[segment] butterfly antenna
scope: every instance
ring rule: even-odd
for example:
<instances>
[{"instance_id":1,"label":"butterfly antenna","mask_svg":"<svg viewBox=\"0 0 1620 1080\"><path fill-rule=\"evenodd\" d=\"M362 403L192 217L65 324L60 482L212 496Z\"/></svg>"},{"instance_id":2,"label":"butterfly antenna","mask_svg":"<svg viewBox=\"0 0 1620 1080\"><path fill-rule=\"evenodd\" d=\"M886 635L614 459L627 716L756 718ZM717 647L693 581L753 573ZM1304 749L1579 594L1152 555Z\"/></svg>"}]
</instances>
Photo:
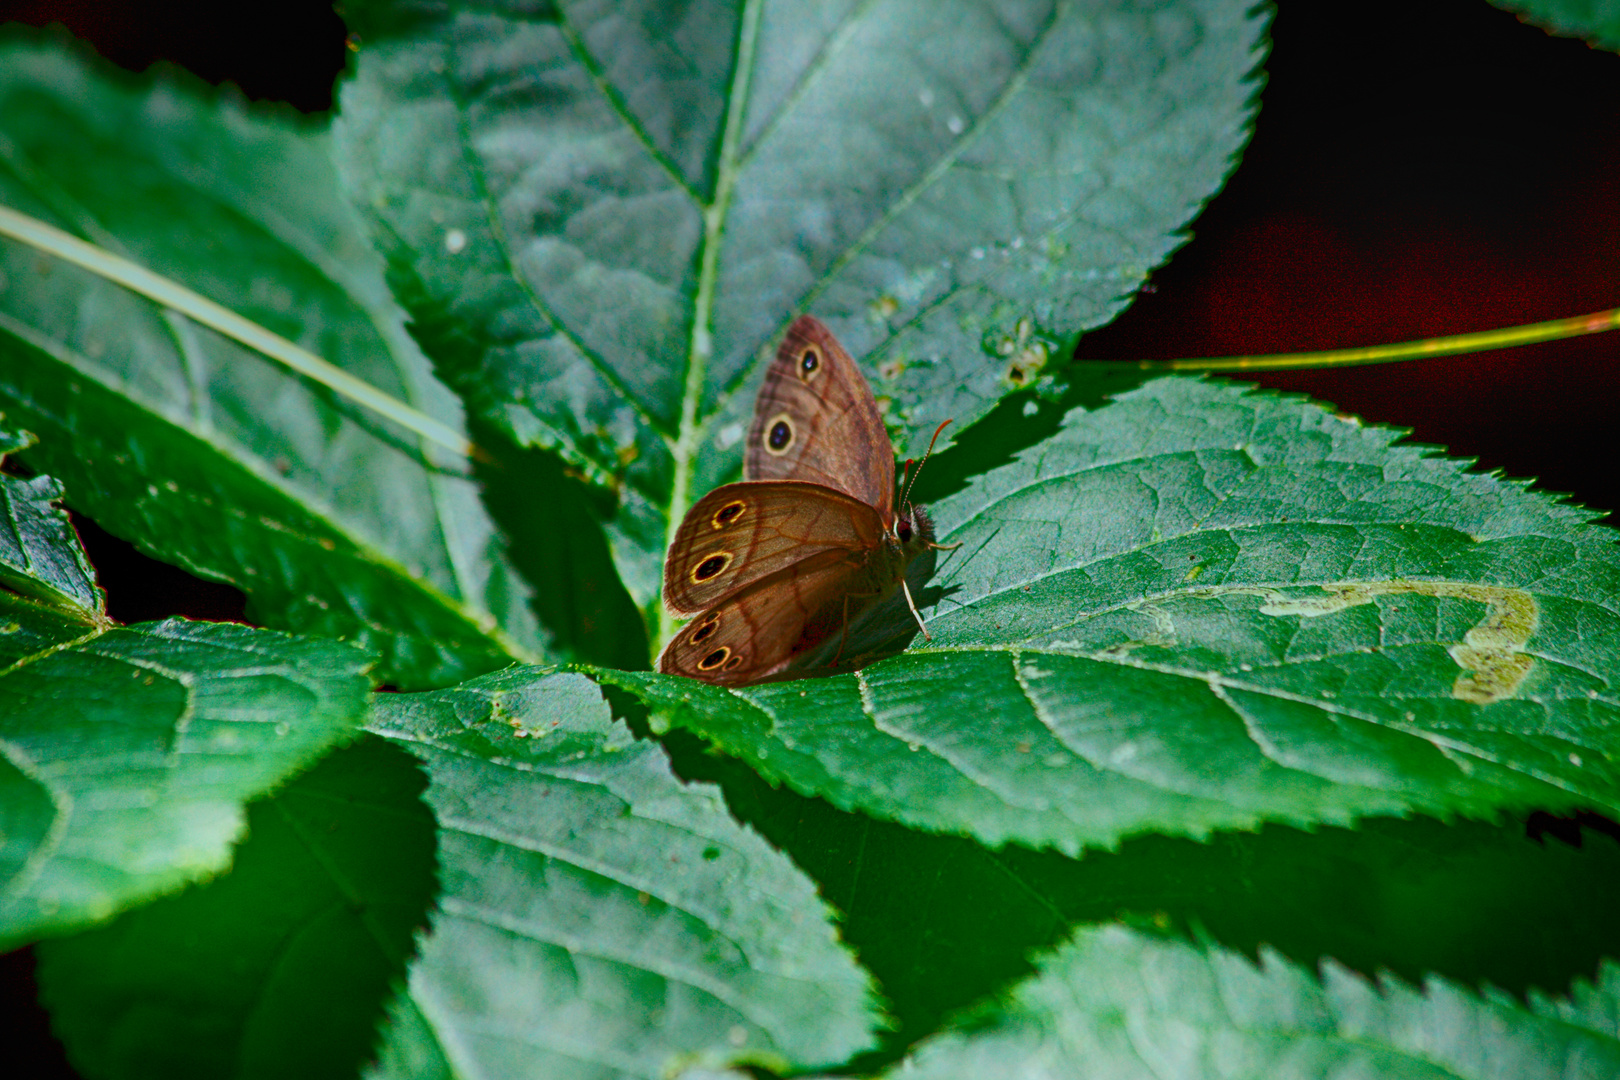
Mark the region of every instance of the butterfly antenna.
<instances>
[{"instance_id":1,"label":"butterfly antenna","mask_svg":"<svg viewBox=\"0 0 1620 1080\"><path fill-rule=\"evenodd\" d=\"M953 420L948 419L939 425L931 439L928 450L917 464L916 471L911 473L909 481L905 485L900 502L901 507L909 507L909 493L917 477L930 456L940 434ZM911 459L907 460L907 470L910 471ZM908 602L910 597L908 592Z\"/></svg>"}]
</instances>

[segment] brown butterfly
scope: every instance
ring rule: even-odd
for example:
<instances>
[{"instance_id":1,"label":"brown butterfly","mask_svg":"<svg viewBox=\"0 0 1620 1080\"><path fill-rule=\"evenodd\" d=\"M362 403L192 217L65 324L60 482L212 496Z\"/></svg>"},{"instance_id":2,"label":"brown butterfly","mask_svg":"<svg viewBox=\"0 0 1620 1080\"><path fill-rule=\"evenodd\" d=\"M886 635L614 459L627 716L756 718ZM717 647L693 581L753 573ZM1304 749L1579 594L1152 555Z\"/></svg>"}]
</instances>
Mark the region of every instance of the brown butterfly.
<instances>
[{"instance_id":1,"label":"brown butterfly","mask_svg":"<svg viewBox=\"0 0 1620 1080\"><path fill-rule=\"evenodd\" d=\"M748 438L744 481L719 487L697 502L682 521L665 560L663 597L669 612L696 617L671 640L658 659L659 671L726 685L750 684L781 674L796 659L835 635L846 636L851 618L901 589L926 638L928 634L904 581L907 564L928 550L943 550L923 509L901 501L905 514L896 514L894 452L871 391L853 360L819 320L803 315L791 325L759 393Z\"/></svg>"}]
</instances>

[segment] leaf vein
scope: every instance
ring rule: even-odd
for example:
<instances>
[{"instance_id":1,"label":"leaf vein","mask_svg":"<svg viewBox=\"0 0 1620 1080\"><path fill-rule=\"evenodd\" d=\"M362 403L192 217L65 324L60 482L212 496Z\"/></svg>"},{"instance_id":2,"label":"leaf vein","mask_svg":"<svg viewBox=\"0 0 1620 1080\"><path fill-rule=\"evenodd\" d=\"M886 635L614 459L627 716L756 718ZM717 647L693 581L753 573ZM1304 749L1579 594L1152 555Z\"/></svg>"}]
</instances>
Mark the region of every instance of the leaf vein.
<instances>
[{"instance_id":1,"label":"leaf vein","mask_svg":"<svg viewBox=\"0 0 1620 1080\"><path fill-rule=\"evenodd\" d=\"M750 1010L749 1005L760 1005L755 996L731 987L721 980L688 965L667 962L661 963L644 950L606 948L600 943L590 943L578 936L552 931L543 935L533 927L501 910L474 904L454 896L446 896L440 902L441 910L455 917L466 919L523 939L563 949L572 957L581 955L650 973L672 982L691 987L711 996L762 1027L769 1027L759 1018L764 1009ZM766 975L749 964L748 971ZM726 941L735 948L737 943L726 937Z\"/></svg>"},{"instance_id":2,"label":"leaf vein","mask_svg":"<svg viewBox=\"0 0 1620 1080\"><path fill-rule=\"evenodd\" d=\"M694 205L701 207L704 201L687 181L673 161L657 146L645 128L630 110L622 97L608 81L601 64L587 46L568 15L565 4L558 4L555 9L557 17L556 25L571 50L613 112L641 144L646 152L687 195Z\"/></svg>"},{"instance_id":3,"label":"leaf vein","mask_svg":"<svg viewBox=\"0 0 1620 1080\"><path fill-rule=\"evenodd\" d=\"M455 105L457 141L461 157L476 190L487 224L508 274L520 287L536 313L560 336L569 342L576 351L641 419L643 423L667 440L673 437L663 423L636 394L607 360L586 345L585 341L547 304L520 268L480 159L474 150L467 117L471 105L454 86L447 63L442 81L446 95Z\"/></svg>"},{"instance_id":4,"label":"leaf vein","mask_svg":"<svg viewBox=\"0 0 1620 1080\"><path fill-rule=\"evenodd\" d=\"M981 115L956 138L946 152L897 198L830 263L827 269L794 306L787 319L771 337L779 337L793 318L805 312L847 267L856 259L896 220L954 168L959 157L981 138L987 126L998 118L1027 83L1028 75L1058 21L1063 4L1055 4L1051 14L998 94ZM760 355L742 369L716 401L715 412L719 411L736 389L748 381L768 356Z\"/></svg>"}]
</instances>

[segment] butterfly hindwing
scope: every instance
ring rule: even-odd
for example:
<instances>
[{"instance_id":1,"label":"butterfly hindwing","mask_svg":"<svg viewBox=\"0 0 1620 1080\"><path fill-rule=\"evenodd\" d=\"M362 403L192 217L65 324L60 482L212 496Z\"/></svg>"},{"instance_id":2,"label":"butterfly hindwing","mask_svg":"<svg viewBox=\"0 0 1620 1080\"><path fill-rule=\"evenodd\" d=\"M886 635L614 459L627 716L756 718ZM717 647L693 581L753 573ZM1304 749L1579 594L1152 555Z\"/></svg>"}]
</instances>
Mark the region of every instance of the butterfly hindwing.
<instances>
[{"instance_id":1,"label":"butterfly hindwing","mask_svg":"<svg viewBox=\"0 0 1620 1080\"><path fill-rule=\"evenodd\" d=\"M783 669L794 656L820 643L843 625L842 604L850 594L851 582L862 578L861 556L828 552L795 563L699 614L672 639L659 658L658 669L663 673L684 675L723 685L741 685L757 682Z\"/></svg>"},{"instance_id":2,"label":"butterfly hindwing","mask_svg":"<svg viewBox=\"0 0 1620 1080\"><path fill-rule=\"evenodd\" d=\"M882 540L883 524L876 510L841 492L803 481L746 481L723 486L709 493L687 512L666 557L663 594L666 606L675 614L688 615L704 611L728 596L796 564L834 551L846 555L874 550Z\"/></svg>"}]
</instances>

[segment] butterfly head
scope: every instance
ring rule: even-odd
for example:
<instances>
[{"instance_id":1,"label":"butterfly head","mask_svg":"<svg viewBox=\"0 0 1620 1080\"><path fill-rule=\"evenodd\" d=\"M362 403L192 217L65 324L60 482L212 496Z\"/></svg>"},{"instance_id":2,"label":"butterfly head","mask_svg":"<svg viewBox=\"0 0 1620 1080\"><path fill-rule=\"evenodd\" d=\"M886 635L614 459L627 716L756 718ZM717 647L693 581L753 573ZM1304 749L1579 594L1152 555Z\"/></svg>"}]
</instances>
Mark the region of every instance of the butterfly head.
<instances>
[{"instance_id":1,"label":"butterfly head","mask_svg":"<svg viewBox=\"0 0 1620 1080\"><path fill-rule=\"evenodd\" d=\"M933 523L923 507L907 504L896 518L892 527L892 537L898 542L906 556L908 561L933 543L935 535Z\"/></svg>"}]
</instances>

